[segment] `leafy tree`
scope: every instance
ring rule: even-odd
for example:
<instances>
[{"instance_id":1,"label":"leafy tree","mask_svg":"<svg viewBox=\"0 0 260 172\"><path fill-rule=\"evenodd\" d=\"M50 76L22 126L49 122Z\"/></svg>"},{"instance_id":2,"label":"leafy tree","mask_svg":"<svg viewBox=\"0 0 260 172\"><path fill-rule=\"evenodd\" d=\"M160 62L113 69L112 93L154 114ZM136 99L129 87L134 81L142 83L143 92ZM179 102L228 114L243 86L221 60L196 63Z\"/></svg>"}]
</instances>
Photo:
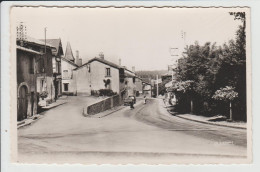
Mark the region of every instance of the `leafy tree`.
<instances>
[{"instance_id":1,"label":"leafy tree","mask_svg":"<svg viewBox=\"0 0 260 172\"><path fill-rule=\"evenodd\" d=\"M212 98L218 100L225 101L229 101L230 105L230 118L228 119L232 120L233 119L232 114L232 101L236 98L238 97L238 93L234 91L234 87L228 86L224 87L226 88L221 88L221 89L216 91Z\"/></svg>"},{"instance_id":2,"label":"leafy tree","mask_svg":"<svg viewBox=\"0 0 260 172\"><path fill-rule=\"evenodd\" d=\"M175 90L175 92L185 94L189 97L190 101L190 109L192 114L193 112L193 102L194 86L194 81L190 80L186 80L188 81L183 81L177 82L174 86L173 90Z\"/></svg>"},{"instance_id":3,"label":"leafy tree","mask_svg":"<svg viewBox=\"0 0 260 172\"><path fill-rule=\"evenodd\" d=\"M246 16L244 12L229 12L230 15L234 16L234 20L241 20L243 24L238 27L235 40L231 40L221 46L217 46L216 43L212 43L208 42L201 46L197 41L192 45L187 46L183 55L183 57L178 60L178 65L175 70L178 83L176 87L181 87L182 83L190 80L193 81L192 88L192 94L187 94L183 92L177 91L177 89L172 88L170 89L178 95L178 105L183 104L182 108L185 109L188 100L193 100L194 104L194 111L201 114L218 113L222 110L221 106L216 99L212 99L212 96L216 94L216 90L226 87L227 85L234 90L239 96L234 100L232 100L232 104L234 113L234 118L239 119L246 120L246 35L245 31L246 25Z\"/></svg>"}]
</instances>

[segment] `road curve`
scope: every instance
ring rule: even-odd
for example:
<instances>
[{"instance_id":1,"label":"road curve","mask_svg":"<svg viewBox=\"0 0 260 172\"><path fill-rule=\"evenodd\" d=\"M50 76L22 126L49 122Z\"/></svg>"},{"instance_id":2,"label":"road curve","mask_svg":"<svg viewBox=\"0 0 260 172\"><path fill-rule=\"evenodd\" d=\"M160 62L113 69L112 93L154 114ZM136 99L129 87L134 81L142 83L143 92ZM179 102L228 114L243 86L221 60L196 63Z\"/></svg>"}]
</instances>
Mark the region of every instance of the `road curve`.
<instances>
[{"instance_id":1,"label":"road curve","mask_svg":"<svg viewBox=\"0 0 260 172\"><path fill-rule=\"evenodd\" d=\"M207 139L214 142L221 144L229 143L240 146L245 147L247 146L247 134L246 130L242 129L237 129L206 124L196 122L184 119L179 118L176 116L174 116L162 109L162 105L159 99L148 99L146 105L137 107L132 113L125 113L125 116L133 118L144 123L162 128L166 130L173 131L178 131L190 135Z\"/></svg>"}]
</instances>

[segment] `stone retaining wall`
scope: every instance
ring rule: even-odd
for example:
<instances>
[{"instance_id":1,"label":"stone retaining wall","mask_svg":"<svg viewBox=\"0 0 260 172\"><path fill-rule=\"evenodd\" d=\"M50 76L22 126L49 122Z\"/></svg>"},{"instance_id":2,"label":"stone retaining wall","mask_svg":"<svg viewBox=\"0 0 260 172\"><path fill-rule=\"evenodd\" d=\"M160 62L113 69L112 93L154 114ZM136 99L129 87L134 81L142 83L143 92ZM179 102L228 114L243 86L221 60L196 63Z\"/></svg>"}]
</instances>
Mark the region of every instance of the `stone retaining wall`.
<instances>
[{"instance_id":1,"label":"stone retaining wall","mask_svg":"<svg viewBox=\"0 0 260 172\"><path fill-rule=\"evenodd\" d=\"M112 108L116 106L118 106L122 104L120 98L120 96L118 95L116 95L105 99L101 101L88 106L83 108L83 115L85 116L90 115L94 115L107 110Z\"/></svg>"}]
</instances>

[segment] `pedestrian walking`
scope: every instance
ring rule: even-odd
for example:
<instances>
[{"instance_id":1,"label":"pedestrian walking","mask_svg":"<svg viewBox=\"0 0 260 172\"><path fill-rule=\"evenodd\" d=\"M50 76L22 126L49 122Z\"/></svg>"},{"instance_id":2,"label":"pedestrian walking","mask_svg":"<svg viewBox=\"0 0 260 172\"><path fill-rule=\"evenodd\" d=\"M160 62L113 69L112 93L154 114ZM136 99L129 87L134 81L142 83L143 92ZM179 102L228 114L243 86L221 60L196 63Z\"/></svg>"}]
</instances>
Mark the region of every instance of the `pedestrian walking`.
<instances>
[{"instance_id":1,"label":"pedestrian walking","mask_svg":"<svg viewBox=\"0 0 260 172\"><path fill-rule=\"evenodd\" d=\"M146 100L146 96L144 96L144 104L146 104L147 98Z\"/></svg>"},{"instance_id":2,"label":"pedestrian walking","mask_svg":"<svg viewBox=\"0 0 260 172\"><path fill-rule=\"evenodd\" d=\"M134 109L134 97L131 97L132 100L130 104L130 108L133 109Z\"/></svg>"}]
</instances>

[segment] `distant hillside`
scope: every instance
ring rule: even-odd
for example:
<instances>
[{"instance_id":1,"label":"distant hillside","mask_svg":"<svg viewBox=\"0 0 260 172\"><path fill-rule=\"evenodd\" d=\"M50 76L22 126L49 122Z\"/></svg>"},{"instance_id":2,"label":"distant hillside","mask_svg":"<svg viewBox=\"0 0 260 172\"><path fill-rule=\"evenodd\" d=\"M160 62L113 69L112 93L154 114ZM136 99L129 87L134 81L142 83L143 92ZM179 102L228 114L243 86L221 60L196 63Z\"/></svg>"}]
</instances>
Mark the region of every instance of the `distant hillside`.
<instances>
[{"instance_id":1,"label":"distant hillside","mask_svg":"<svg viewBox=\"0 0 260 172\"><path fill-rule=\"evenodd\" d=\"M143 78L147 78L156 79L156 75L158 75L160 79L161 75L162 75L168 72L167 70L155 70L153 71L136 71L136 73L139 77Z\"/></svg>"}]
</instances>

